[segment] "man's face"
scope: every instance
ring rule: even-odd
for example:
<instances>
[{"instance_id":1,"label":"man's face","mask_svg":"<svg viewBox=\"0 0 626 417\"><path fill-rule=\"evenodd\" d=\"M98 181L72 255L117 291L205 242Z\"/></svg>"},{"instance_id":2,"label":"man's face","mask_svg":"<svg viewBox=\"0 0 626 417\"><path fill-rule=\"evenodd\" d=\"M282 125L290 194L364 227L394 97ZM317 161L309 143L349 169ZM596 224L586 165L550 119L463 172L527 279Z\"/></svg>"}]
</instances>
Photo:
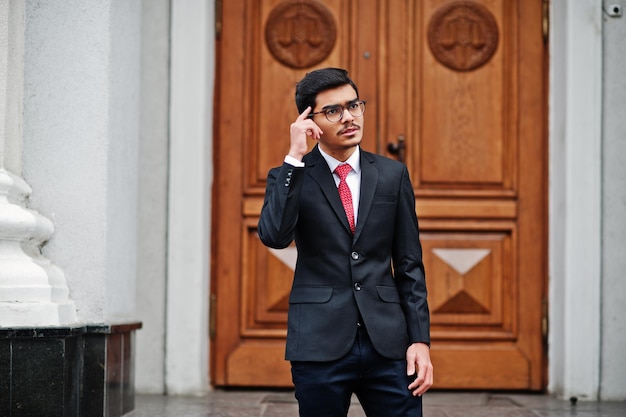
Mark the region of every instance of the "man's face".
<instances>
[{"instance_id":1,"label":"man's face","mask_svg":"<svg viewBox=\"0 0 626 417\"><path fill-rule=\"evenodd\" d=\"M355 148L361 142L363 133L363 115L356 117L351 114L347 109L350 104L354 103L357 99L356 91L349 85L345 85L318 93L315 107L311 112L320 112L332 106L344 106L344 109L339 108L339 112L343 111L343 115L340 121L330 123L324 114L318 114L313 117L314 122L322 129L323 134L318 141L320 146L324 151L340 160L344 160L351 155Z\"/></svg>"}]
</instances>

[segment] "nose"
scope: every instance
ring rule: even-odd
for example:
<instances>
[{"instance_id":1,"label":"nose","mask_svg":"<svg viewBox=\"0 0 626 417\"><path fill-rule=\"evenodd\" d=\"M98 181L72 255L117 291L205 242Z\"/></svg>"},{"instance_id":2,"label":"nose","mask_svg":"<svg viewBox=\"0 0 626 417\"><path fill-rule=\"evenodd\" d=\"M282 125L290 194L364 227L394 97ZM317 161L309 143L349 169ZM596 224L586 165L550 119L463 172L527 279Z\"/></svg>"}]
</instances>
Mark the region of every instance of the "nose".
<instances>
[{"instance_id":1,"label":"nose","mask_svg":"<svg viewBox=\"0 0 626 417\"><path fill-rule=\"evenodd\" d=\"M345 123L347 121L352 122L354 119L354 117L346 107L342 108L342 117L341 121Z\"/></svg>"}]
</instances>

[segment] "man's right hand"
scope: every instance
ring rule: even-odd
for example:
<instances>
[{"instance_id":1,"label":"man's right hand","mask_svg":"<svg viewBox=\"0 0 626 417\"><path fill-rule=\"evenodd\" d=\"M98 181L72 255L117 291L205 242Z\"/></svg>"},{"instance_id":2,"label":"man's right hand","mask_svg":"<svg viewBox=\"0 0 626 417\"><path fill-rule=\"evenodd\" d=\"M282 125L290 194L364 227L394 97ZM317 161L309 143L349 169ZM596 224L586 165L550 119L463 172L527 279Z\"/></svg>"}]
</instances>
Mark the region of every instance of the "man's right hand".
<instances>
[{"instance_id":1,"label":"man's right hand","mask_svg":"<svg viewBox=\"0 0 626 417\"><path fill-rule=\"evenodd\" d=\"M319 139L323 133L321 129L313 120L308 117L312 110L310 106L306 108L290 126L290 149L288 155L301 161L304 156L308 152L307 137L310 137L315 140Z\"/></svg>"}]
</instances>

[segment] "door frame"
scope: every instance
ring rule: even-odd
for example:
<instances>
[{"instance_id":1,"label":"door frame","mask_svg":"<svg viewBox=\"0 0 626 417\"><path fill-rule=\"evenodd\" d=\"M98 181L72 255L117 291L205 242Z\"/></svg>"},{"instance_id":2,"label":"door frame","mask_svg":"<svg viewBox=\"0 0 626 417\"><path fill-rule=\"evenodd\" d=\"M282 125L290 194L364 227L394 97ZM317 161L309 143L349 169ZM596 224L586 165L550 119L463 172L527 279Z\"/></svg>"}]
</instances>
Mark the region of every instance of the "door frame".
<instances>
[{"instance_id":1,"label":"door frame","mask_svg":"<svg viewBox=\"0 0 626 417\"><path fill-rule=\"evenodd\" d=\"M214 276L220 277L218 286L213 280L212 291L219 328L216 328L219 352L213 361L213 381L216 385L249 384L256 380L246 361L254 362L255 353L262 343L248 340L241 334L243 308L237 308L240 302L243 283L238 277L244 276L246 265L242 264L239 249L233 251L232 247L243 248L244 233L237 235L236 230L250 212L244 196L238 193L247 173L230 162L233 154L237 160L245 145L246 116L250 111L247 101L242 101L238 112L227 111L234 97L246 97L251 82L248 78L250 69L244 66L246 49L241 47L243 42L249 43L249 38L239 36L243 24L259 25L256 19L248 21L250 14L245 12L243 3L237 2L224 9L224 14L232 17L233 23L223 37L217 48L229 52L223 57L229 61L218 83L226 89L223 98L218 88L215 101L225 108L216 108L216 132L224 132L224 141L217 140L215 160L218 175L215 205L214 239L228 239L228 245L214 245ZM534 286L516 284L521 293L515 295L525 300L528 307L523 320L508 323L515 329L519 329L521 351L516 352L520 361L524 361L524 351L532 359L533 367L529 372L527 386L524 380L527 374L520 370L513 386L502 382L503 386L542 390L545 386L545 354L541 337L542 303L544 299L547 271L547 130L545 123L528 123L530 116L545 120L547 109L545 92L547 79L545 63L547 46L541 44L541 0L533 2L533 8L528 9L515 2L510 3L510 10L516 10L525 25L532 24L532 29L525 36L517 60L531 57L533 65L528 64L521 66L517 83L537 85L536 93L519 95L519 110L529 115L518 128L523 130L520 136L532 139L520 147L519 159L523 167L541 167L524 174L519 181L520 211L516 218L525 225L519 232L527 258L514 268L521 277L533 277ZM471 377L471 372L458 380L442 378L442 387L462 387ZM502 373L493 373L491 379L482 380L481 386L496 388ZM458 356L458 346L441 346L448 354ZM477 344L473 350L476 358L489 356ZM278 354L273 354L270 370L278 366ZM231 379L228 372L236 367L239 377ZM277 344L272 344L271 348L281 350ZM424 230L428 229L428 222L423 222ZM514 353L506 350L503 357ZM448 369L453 365L447 360Z\"/></svg>"}]
</instances>

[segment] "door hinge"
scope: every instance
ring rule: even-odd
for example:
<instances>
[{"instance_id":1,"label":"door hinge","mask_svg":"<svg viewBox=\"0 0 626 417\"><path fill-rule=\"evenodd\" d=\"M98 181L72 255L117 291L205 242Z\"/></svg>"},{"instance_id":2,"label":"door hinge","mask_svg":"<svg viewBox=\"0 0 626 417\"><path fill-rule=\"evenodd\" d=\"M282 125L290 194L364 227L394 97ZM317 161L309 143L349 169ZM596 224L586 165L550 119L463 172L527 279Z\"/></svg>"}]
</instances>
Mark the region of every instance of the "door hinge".
<instances>
[{"instance_id":1,"label":"door hinge","mask_svg":"<svg viewBox=\"0 0 626 417\"><path fill-rule=\"evenodd\" d=\"M211 340L215 340L217 319L216 316L216 297L215 293L210 295L209 316L209 336Z\"/></svg>"},{"instance_id":2,"label":"door hinge","mask_svg":"<svg viewBox=\"0 0 626 417\"><path fill-rule=\"evenodd\" d=\"M215 0L215 37L216 41L221 39L222 27L222 0Z\"/></svg>"},{"instance_id":3,"label":"door hinge","mask_svg":"<svg viewBox=\"0 0 626 417\"><path fill-rule=\"evenodd\" d=\"M543 40L544 44L548 44L549 40L550 18L550 0L542 0L542 30Z\"/></svg>"},{"instance_id":4,"label":"door hinge","mask_svg":"<svg viewBox=\"0 0 626 417\"><path fill-rule=\"evenodd\" d=\"M541 327L543 343L546 348L548 345L549 326L548 307L548 302L546 298L543 298L542 303L542 310Z\"/></svg>"}]
</instances>

